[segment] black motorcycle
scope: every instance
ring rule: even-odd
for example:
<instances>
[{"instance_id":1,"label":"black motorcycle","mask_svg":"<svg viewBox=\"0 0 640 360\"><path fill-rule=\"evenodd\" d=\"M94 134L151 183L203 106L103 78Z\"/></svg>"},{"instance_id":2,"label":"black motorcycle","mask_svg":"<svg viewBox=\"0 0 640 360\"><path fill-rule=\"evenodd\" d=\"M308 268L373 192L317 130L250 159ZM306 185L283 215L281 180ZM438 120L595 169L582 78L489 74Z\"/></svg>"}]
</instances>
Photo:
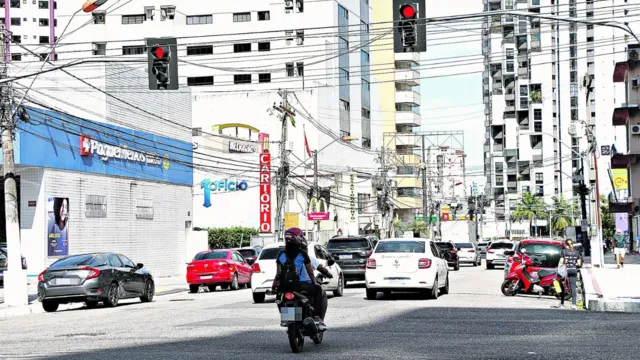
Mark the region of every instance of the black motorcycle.
<instances>
[{"instance_id":1,"label":"black motorcycle","mask_svg":"<svg viewBox=\"0 0 640 360\"><path fill-rule=\"evenodd\" d=\"M304 346L305 337L309 337L313 340L314 344L321 344L323 339L323 334L326 329L321 328L319 322L315 320L313 315L314 311L313 305L314 299L307 296L306 292L300 292L292 291L290 292L284 292L277 294L276 305L277 303L281 314L281 326L286 327L290 346L293 353L299 353ZM328 284L328 282L322 282L322 275L317 275L318 282L322 285Z\"/></svg>"}]
</instances>

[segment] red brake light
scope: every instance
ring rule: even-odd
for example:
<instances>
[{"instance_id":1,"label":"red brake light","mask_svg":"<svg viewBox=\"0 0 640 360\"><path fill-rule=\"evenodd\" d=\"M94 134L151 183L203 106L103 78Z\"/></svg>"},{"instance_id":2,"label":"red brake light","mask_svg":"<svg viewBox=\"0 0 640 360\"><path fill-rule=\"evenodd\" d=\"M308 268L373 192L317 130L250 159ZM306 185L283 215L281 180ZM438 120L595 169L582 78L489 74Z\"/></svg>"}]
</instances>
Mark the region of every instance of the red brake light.
<instances>
[{"instance_id":1,"label":"red brake light","mask_svg":"<svg viewBox=\"0 0 640 360\"><path fill-rule=\"evenodd\" d=\"M512 263L514 259L512 256L508 256L510 257L507 257L507 262Z\"/></svg>"},{"instance_id":2,"label":"red brake light","mask_svg":"<svg viewBox=\"0 0 640 360\"><path fill-rule=\"evenodd\" d=\"M455 249L451 249L447 252L454 254L457 252Z\"/></svg>"},{"instance_id":3,"label":"red brake light","mask_svg":"<svg viewBox=\"0 0 640 360\"><path fill-rule=\"evenodd\" d=\"M369 258L368 260L367 258L367 268L370 269L376 269L376 260L374 259Z\"/></svg>"},{"instance_id":4,"label":"red brake light","mask_svg":"<svg viewBox=\"0 0 640 360\"><path fill-rule=\"evenodd\" d=\"M88 270L89 272L85 280L96 278L100 275L101 271L99 269L87 266L83 266L79 268L81 269L79 270Z\"/></svg>"},{"instance_id":5,"label":"red brake light","mask_svg":"<svg viewBox=\"0 0 640 360\"><path fill-rule=\"evenodd\" d=\"M294 298L294 294L292 293L285 293L284 295L285 299L289 300L293 300Z\"/></svg>"},{"instance_id":6,"label":"red brake light","mask_svg":"<svg viewBox=\"0 0 640 360\"><path fill-rule=\"evenodd\" d=\"M189 268L191 268L195 266L193 263L188 263L187 266Z\"/></svg>"},{"instance_id":7,"label":"red brake light","mask_svg":"<svg viewBox=\"0 0 640 360\"><path fill-rule=\"evenodd\" d=\"M473 253L476 251L472 249L473 250L468 250L468 252Z\"/></svg>"},{"instance_id":8,"label":"red brake light","mask_svg":"<svg viewBox=\"0 0 640 360\"><path fill-rule=\"evenodd\" d=\"M419 269L427 269L431 267L431 265L432 261L429 259L419 259L418 265Z\"/></svg>"},{"instance_id":9,"label":"red brake light","mask_svg":"<svg viewBox=\"0 0 640 360\"><path fill-rule=\"evenodd\" d=\"M256 273L260 273L261 271L260 267L258 263L254 263L251 267L252 271Z\"/></svg>"},{"instance_id":10,"label":"red brake light","mask_svg":"<svg viewBox=\"0 0 640 360\"><path fill-rule=\"evenodd\" d=\"M489 253L493 254L495 252L491 250L487 250L487 253Z\"/></svg>"},{"instance_id":11,"label":"red brake light","mask_svg":"<svg viewBox=\"0 0 640 360\"><path fill-rule=\"evenodd\" d=\"M38 276L38 282L41 283L45 283L45 281L43 277L43 276L46 271L46 270L42 271Z\"/></svg>"}]
</instances>

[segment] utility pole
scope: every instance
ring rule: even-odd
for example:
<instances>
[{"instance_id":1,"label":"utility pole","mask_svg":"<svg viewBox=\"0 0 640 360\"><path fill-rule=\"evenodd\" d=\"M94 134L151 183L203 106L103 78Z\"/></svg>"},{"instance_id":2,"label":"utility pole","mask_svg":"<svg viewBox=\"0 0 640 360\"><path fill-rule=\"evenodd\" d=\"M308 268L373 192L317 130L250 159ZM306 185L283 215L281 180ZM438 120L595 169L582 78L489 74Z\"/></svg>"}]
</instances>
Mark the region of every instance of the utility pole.
<instances>
[{"instance_id":1,"label":"utility pole","mask_svg":"<svg viewBox=\"0 0 640 360\"><path fill-rule=\"evenodd\" d=\"M588 229L584 229L582 226L582 220L586 221L587 217L587 200L586 196L588 195L589 191L585 183L584 157L581 157L581 177L580 181L579 190L581 206L581 231L582 235L581 242L585 251L585 256L590 256L590 243L588 235Z\"/></svg>"},{"instance_id":2,"label":"utility pole","mask_svg":"<svg viewBox=\"0 0 640 360\"><path fill-rule=\"evenodd\" d=\"M426 157L425 142L425 136L423 135L421 136L422 158L423 167L422 170L422 199L423 197L422 206L423 220L427 228L431 231L431 216L427 213L428 209L427 190L427 177L426 173L427 169Z\"/></svg>"},{"instance_id":3,"label":"utility pole","mask_svg":"<svg viewBox=\"0 0 640 360\"><path fill-rule=\"evenodd\" d=\"M280 157L281 165L278 170L277 207L274 235L274 239L276 242L284 239L283 235L284 231L283 214L284 203L286 199L288 182L289 170L288 154L286 149L288 129L288 125L287 121L289 116L293 116L296 114L289 109L288 100L288 94L287 90L282 90L280 93L282 100L280 106L274 106L274 110L282 113L282 127L281 138Z\"/></svg>"},{"instance_id":4,"label":"utility pole","mask_svg":"<svg viewBox=\"0 0 640 360\"><path fill-rule=\"evenodd\" d=\"M320 196L320 193L318 183L318 151L314 150L312 153L314 164L314 182L313 195L317 200ZM320 224L321 224L319 220L316 220L314 225L314 229L316 232L316 234L314 234L314 241L318 242L318 238L320 231Z\"/></svg>"},{"instance_id":5,"label":"utility pole","mask_svg":"<svg viewBox=\"0 0 640 360\"><path fill-rule=\"evenodd\" d=\"M0 123L2 127L1 138L2 142L5 208L8 270L4 274L4 301L7 306L23 306L28 304L26 271L22 270L20 232L18 213L17 190L14 157L13 141L15 125L11 109L11 85L7 83L0 83ZM0 70L0 79L7 78L7 61L5 57L5 52L8 46L8 38L5 31L5 25L0 24L0 57L2 64Z\"/></svg>"}]
</instances>

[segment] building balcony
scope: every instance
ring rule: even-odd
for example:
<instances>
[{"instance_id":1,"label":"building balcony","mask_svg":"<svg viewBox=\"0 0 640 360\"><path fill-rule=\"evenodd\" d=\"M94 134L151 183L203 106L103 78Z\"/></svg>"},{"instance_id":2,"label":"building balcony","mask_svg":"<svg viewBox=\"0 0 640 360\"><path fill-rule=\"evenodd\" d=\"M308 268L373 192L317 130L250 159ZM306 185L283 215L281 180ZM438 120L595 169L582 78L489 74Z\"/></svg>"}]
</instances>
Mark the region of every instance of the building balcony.
<instances>
[{"instance_id":1,"label":"building balcony","mask_svg":"<svg viewBox=\"0 0 640 360\"><path fill-rule=\"evenodd\" d=\"M626 61L624 62L620 62L615 64L615 66L613 76L613 82L624 82L626 78L626 75L630 67L628 62Z\"/></svg>"},{"instance_id":2,"label":"building balcony","mask_svg":"<svg viewBox=\"0 0 640 360\"><path fill-rule=\"evenodd\" d=\"M505 96L505 100L510 101L515 101L515 93L511 92L512 93L506 93Z\"/></svg>"},{"instance_id":3,"label":"building balcony","mask_svg":"<svg viewBox=\"0 0 640 360\"><path fill-rule=\"evenodd\" d=\"M639 109L638 105L631 105L633 106L621 107L614 109L612 120L612 126L626 126L628 123L631 117L633 117L637 114Z\"/></svg>"},{"instance_id":4,"label":"building balcony","mask_svg":"<svg viewBox=\"0 0 640 360\"><path fill-rule=\"evenodd\" d=\"M519 77L523 77L528 78L528 68L518 68L518 75Z\"/></svg>"},{"instance_id":5,"label":"building balcony","mask_svg":"<svg viewBox=\"0 0 640 360\"><path fill-rule=\"evenodd\" d=\"M505 106L505 111L510 112L516 111L515 110L515 105L510 105L512 106Z\"/></svg>"},{"instance_id":6,"label":"building balcony","mask_svg":"<svg viewBox=\"0 0 640 360\"><path fill-rule=\"evenodd\" d=\"M420 63L420 53L414 52L406 52L404 53L396 53L395 56L395 60L398 61L409 61L413 62L417 64Z\"/></svg>"},{"instance_id":7,"label":"building balcony","mask_svg":"<svg viewBox=\"0 0 640 360\"><path fill-rule=\"evenodd\" d=\"M633 165L637 165L637 155L631 154L618 154L611 155L611 168L618 169L624 168L628 168Z\"/></svg>"},{"instance_id":8,"label":"building balcony","mask_svg":"<svg viewBox=\"0 0 640 360\"><path fill-rule=\"evenodd\" d=\"M412 111L396 111L396 125L404 125L416 127L421 125L421 115L418 114Z\"/></svg>"},{"instance_id":9,"label":"building balcony","mask_svg":"<svg viewBox=\"0 0 640 360\"><path fill-rule=\"evenodd\" d=\"M635 205L633 197L619 198L615 198L611 197L610 199L609 206L611 213L633 213Z\"/></svg>"},{"instance_id":10,"label":"building balcony","mask_svg":"<svg viewBox=\"0 0 640 360\"><path fill-rule=\"evenodd\" d=\"M420 94L414 91L396 91L395 98L395 102L398 103L410 103L418 105L422 104L421 103L421 98Z\"/></svg>"},{"instance_id":11,"label":"building balcony","mask_svg":"<svg viewBox=\"0 0 640 360\"><path fill-rule=\"evenodd\" d=\"M400 188L422 188L422 181L421 177L416 177L416 175L407 175L407 177L402 177L397 178L397 187Z\"/></svg>"},{"instance_id":12,"label":"building balcony","mask_svg":"<svg viewBox=\"0 0 640 360\"><path fill-rule=\"evenodd\" d=\"M399 196L394 199L396 199L395 203L395 207L399 209L409 209L422 208L422 198L418 197L403 197Z\"/></svg>"},{"instance_id":13,"label":"building balcony","mask_svg":"<svg viewBox=\"0 0 640 360\"><path fill-rule=\"evenodd\" d=\"M396 69L395 77L395 81L400 83L404 83L413 86L419 85L420 78L420 74L418 71L411 69Z\"/></svg>"}]
</instances>

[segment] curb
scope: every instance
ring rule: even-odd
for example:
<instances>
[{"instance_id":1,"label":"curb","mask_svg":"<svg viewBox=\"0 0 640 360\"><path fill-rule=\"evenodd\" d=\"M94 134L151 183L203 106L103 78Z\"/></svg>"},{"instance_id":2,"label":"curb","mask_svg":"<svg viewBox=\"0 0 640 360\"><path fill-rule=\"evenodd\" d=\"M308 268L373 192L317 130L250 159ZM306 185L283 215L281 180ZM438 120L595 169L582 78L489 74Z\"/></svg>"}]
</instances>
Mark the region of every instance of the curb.
<instances>
[{"instance_id":1,"label":"curb","mask_svg":"<svg viewBox=\"0 0 640 360\"><path fill-rule=\"evenodd\" d=\"M609 299L600 299L596 300L589 300L589 310L593 311L604 312L613 312L636 313L640 313L640 301L628 301Z\"/></svg>"}]
</instances>

